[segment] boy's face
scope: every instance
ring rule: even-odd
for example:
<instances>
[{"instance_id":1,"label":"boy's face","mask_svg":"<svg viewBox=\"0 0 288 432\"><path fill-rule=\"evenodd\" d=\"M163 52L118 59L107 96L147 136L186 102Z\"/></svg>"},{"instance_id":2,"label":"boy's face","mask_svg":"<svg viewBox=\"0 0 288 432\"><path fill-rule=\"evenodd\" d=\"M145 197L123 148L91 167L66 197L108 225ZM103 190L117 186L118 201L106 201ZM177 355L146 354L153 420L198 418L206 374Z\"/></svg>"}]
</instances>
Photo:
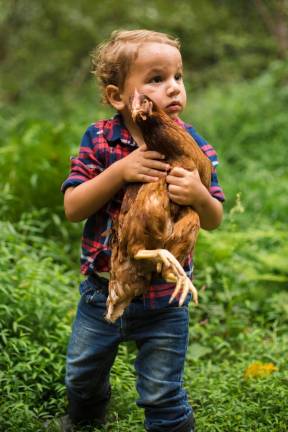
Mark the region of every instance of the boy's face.
<instances>
[{"instance_id":1,"label":"boy's face","mask_svg":"<svg viewBox=\"0 0 288 432\"><path fill-rule=\"evenodd\" d=\"M140 46L138 55L135 61L131 66L122 91L121 92L122 101L126 104L123 112L124 116L129 115L128 110L130 99L133 95L136 88L139 93L145 94L172 118L176 118L186 106L186 93L183 81L182 60L179 50L175 47L164 43L148 42Z\"/></svg>"}]
</instances>

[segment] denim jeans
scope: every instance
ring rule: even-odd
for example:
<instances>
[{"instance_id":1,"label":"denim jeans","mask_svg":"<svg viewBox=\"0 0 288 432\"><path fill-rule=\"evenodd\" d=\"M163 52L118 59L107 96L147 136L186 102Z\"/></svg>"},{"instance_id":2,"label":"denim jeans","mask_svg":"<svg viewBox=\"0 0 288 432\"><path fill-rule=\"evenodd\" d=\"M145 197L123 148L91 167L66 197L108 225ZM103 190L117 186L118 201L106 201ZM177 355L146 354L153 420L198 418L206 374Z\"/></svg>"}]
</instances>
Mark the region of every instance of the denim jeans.
<instances>
[{"instance_id":1,"label":"denim jeans","mask_svg":"<svg viewBox=\"0 0 288 432\"><path fill-rule=\"evenodd\" d=\"M138 349L135 364L137 379L136 385L139 396L136 404L145 410L145 431L188 432L193 431L193 416L192 409L188 402L186 393L182 385L184 363L188 340L188 307L170 307L154 310L144 310L142 302L138 299L134 300L125 311L122 317L112 324L107 322L104 318L107 296L107 281L100 279L93 285L87 280L82 283L82 293L73 327L67 354L66 383L70 408L70 416L78 421L101 417L106 404L109 398L109 373L114 361L119 343L125 341L134 340Z\"/></svg>"}]
</instances>

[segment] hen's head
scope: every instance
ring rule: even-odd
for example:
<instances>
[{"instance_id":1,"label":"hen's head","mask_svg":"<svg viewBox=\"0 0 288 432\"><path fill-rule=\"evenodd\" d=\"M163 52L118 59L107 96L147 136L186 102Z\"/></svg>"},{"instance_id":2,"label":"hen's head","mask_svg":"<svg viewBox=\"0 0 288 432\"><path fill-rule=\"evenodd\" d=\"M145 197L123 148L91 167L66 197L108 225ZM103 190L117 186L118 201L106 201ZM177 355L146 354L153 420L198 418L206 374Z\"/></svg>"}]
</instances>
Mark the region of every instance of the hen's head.
<instances>
[{"instance_id":1,"label":"hen's head","mask_svg":"<svg viewBox=\"0 0 288 432\"><path fill-rule=\"evenodd\" d=\"M157 111L158 113L158 109L155 103L147 96L143 94L140 94L135 88L134 94L131 100L131 114L132 118L135 123L142 123L153 116Z\"/></svg>"}]
</instances>

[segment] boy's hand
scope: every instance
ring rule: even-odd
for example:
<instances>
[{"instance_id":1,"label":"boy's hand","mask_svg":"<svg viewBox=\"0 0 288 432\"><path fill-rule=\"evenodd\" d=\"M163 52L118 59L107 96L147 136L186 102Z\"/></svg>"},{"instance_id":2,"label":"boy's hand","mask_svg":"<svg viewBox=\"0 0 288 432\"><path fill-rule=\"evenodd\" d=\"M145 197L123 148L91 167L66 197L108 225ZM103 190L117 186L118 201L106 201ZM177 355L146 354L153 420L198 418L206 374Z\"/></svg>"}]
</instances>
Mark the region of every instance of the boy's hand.
<instances>
[{"instance_id":1,"label":"boy's hand","mask_svg":"<svg viewBox=\"0 0 288 432\"><path fill-rule=\"evenodd\" d=\"M150 182L155 181L167 174L167 172L170 168L169 164L166 163L162 160L166 157L158 152L147 150L146 144L131 153L127 156L121 160L123 177L124 181L129 182Z\"/></svg>"},{"instance_id":2,"label":"boy's hand","mask_svg":"<svg viewBox=\"0 0 288 432\"><path fill-rule=\"evenodd\" d=\"M167 176L166 180L168 184L168 188L169 198L176 203L180 205L190 205L196 207L206 199L210 196L210 194L202 183L197 168L193 171L188 171L183 168L179 167L174 167L171 171Z\"/></svg>"}]
</instances>

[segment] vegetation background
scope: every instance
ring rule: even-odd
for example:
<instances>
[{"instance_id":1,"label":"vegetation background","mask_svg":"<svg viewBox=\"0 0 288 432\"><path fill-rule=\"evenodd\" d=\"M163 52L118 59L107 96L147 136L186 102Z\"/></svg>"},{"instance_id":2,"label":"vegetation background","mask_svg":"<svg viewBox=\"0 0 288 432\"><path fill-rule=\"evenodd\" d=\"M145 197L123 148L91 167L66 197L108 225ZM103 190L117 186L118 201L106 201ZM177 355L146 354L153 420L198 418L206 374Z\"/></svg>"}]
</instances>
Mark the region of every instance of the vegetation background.
<instances>
[{"instance_id":1,"label":"vegetation background","mask_svg":"<svg viewBox=\"0 0 288 432\"><path fill-rule=\"evenodd\" d=\"M287 161L288 53L288 0L187 0L171 1L61 0L1 0L0 35L1 88L0 143L1 194L0 199L0 431L58 431L56 422L46 423L65 412L64 368L66 347L78 298L79 270L79 246L82 224L68 224L64 217L60 185L69 172L69 155L75 154L85 128L95 120L112 115L112 111L100 103L100 94L90 74L89 52L115 29L144 27L170 33L181 38L189 103L183 117L216 147L220 158L219 177L226 194L225 219L221 228L214 232L202 232L197 247L195 263L195 281L200 293L200 305L196 308L191 305L190 336L185 377L186 387L195 410L199 432L272 431L288 431L288 374L287 365L288 343L288 265L287 203L288 185ZM106 431L143 431L143 413L135 406L134 345L122 345L112 373L113 394Z\"/></svg>"}]
</instances>

